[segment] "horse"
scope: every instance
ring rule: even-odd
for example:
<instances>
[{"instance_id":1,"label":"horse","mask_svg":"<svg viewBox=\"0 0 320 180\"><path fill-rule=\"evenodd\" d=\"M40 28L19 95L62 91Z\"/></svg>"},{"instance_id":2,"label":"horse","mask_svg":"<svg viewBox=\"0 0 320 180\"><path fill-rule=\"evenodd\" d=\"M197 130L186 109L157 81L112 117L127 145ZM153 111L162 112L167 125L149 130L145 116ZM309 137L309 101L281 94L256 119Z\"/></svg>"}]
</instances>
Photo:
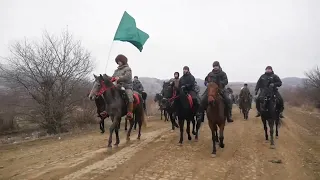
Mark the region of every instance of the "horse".
<instances>
[{"instance_id":1,"label":"horse","mask_svg":"<svg viewBox=\"0 0 320 180\"><path fill-rule=\"evenodd\" d=\"M127 115L127 102L128 100L125 92L123 88L113 84L113 78L106 75L105 73L103 77L100 73L100 76L94 75L95 80L91 91L89 95L89 100L95 100L97 97L102 96L104 100L106 106L105 110L111 118L112 124L109 129L109 138L107 147L110 148L112 147L112 137L114 130L116 135L116 141L114 145L117 146L120 142L119 134L119 130L121 119L121 117ZM139 140L141 136L141 127L146 126L144 109L142 104L143 100L139 93L133 92L134 100L134 108L133 113L135 114L135 118L139 125L139 130L137 139ZM134 120L130 120L130 127L127 133L127 141L129 141L132 128L134 124Z\"/></svg>"},{"instance_id":2,"label":"horse","mask_svg":"<svg viewBox=\"0 0 320 180\"><path fill-rule=\"evenodd\" d=\"M173 97L175 93L174 92L172 84L169 82L164 82L162 88L163 96L160 103L161 103L161 107L163 107L163 108L167 114L170 119L172 126L172 130L175 130L175 128L179 128L179 126L176 121L177 120L177 116L173 105L174 99L174 97Z\"/></svg>"},{"instance_id":3,"label":"horse","mask_svg":"<svg viewBox=\"0 0 320 180\"><path fill-rule=\"evenodd\" d=\"M273 149L275 148L274 137L274 124L276 127L276 138L278 138L278 127L280 126L281 122L281 118L279 118L280 112L278 107L277 106L278 104L276 95L273 88L269 87L262 90L262 96L260 96L260 107L261 119L263 123L265 134L265 140L268 141L267 125L267 121L270 129L270 137L271 135L270 142L270 148Z\"/></svg>"},{"instance_id":4,"label":"horse","mask_svg":"<svg viewBox=\"0 0 320 180\"><path fill-rule=\"evenodd\" d=\"M160 118L162 121L162 115L164 115L165 121L168 121L168 116L167 112L163 106L163 105L162 101L163 97L161 93L157 93L154 98L154 102L158 102L159 109L160 111L160 116L161 114ZM165 82L164 83L165 85Z\"/></svg>"},{"instance_id":5,"label":"horse","mask_svg":"<svg viewBox=\"0 0 320 180\"><path fill-rule=\"evenodd\" d=\"M190 132L190 122L194 123L193 124L193 133L195 136L195 140L198 141L198 137L199 131L201 124L202 121L198 120L200 121L195 122L195 117L197 110L193 104L193 101L191 95L187 93L182 89L180 89L174 97L173 95L174 105L174 109L178 117L179 124L180 130L180 134L179 145L182 145L183 141L183 137L184 123L185 119L187 122L187 127L186 131L188 136L188 140L192 139Z\"/></svg>"},{"instance_id":6,"label":"horse","mask_svg":"<svg viewBox=\"0 0 320 180\"><path fill-rule=\"evenodd\" d=\"M249 92L243 92L241 95L240 99L239 106L243 114L245 120L249 119L248 118L249 112L251 108L251 98Z\"/></svg>"},{"instance_id":7,"label":"horse","mask_svg":"<svg viewBox=\"0 0 320 180\"><path fill-rule=\"evenodd\" d=\"M219 146L222 148L226 147L225 146L223 142L224 141L224 137L225 117L225 105L223 101L222 97L219 93L219 87L215 82L211 82L207 84L208 96L208 104L206 112L207 112L207 116L208 122L212 135L213 150L212 151L212 157L216 157L216 146L215 142L217 138L217 127L219 127Z\"/></svg>"}]
</instances>

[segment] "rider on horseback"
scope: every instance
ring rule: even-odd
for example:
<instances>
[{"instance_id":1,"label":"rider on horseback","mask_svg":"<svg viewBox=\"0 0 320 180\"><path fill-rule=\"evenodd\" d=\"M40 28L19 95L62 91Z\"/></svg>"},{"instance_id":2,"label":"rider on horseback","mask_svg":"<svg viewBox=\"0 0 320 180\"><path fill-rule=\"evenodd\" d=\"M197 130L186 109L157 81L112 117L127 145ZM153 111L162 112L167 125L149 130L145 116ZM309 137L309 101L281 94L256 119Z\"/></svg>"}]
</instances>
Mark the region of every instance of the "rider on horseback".
<instances>
[{"instance_id":1,"label":"rider on horseback","mask_svg":"<svg viewBox=\"0 0 320 180\"><path fill-rule=\"evenodd\" d=\"M170 79L170 84L174 86L173 87L176 91L179 87L179 79L180 81L179 76L179 72L175 72L174 74L174 78Z\"/></svg>"},{"instance_id":2,"label":"rider on horseback","mask_svg":"<svg viewBox=\"0 0 320 180\"><path fill-rule=\"evenodd\" d=\"M118 68L114 71L113 77L115 82L121 86L125 88L125 91L128 98L127 113L127 117L128 119L132 119L133 117L133 112L132 114L133 109L133 105L134 97L133 99L132 80L132 71L128 64L127 65L128 60L127 57L121 54L120 54L115 58L115 62L118 64Z\"/></svg>"},{"instance_id":3,"label":"rider on horseback","mask_svg":"<svg viewBox=\"0 0 320 180\"><path fill-rule=\"evenodd\" d=\"M243 101L245 97L249 98L250 103L251 101L251 96L252 98L250 91L248 87L248 84L246 83L245 82L243 88L242 86L239 96L240 100L239 104L240 102L239 106L242 107ZM251 102L250 104L250 110L251 108Z\"/></svg>"},{"instance_id":4,"label":"rider on horseback","mask_svg":"<svg viewBox=\"0 0 320 180\"><path fill-rule=\"evenodd\" d=\"M276 74L275 75L271 66L267 66L263 75L261 75L256 85L255 91L255 95L259 94L258 93L259 88L260 90L259 97L256 99L256 103L257 113L256 117L259 117L260 115L260 99L264 97L264 94L260 92L262 90L269 87L273 88L274 91L277 98L278 98L280 107L280 118L284 118L282 114L282 113L284 109L284 105L283 100L279 92L278 91L278 86L279 88L282 84L282 82L280 78Z\"/></svg>"},{"instance_id":5,"label":"rider on horseback","mask_svg":"<svg viewBox=\"0 0 320 180\"><path fill-rule=\"evenodd\" d=\"M210 82L214 82L218 84L220 88L221 94L224 100L226 105L227 105L228 111L231 109L232 105L227 93L225 89L224 90L225 87L228 83L228 79L226 74L222 69L220 66L220 63L217 61L216 60L213 64L213 70L209 73L205 79L205 84L209 83ZM198 120L204 121L204 112L207 106L208 102L208 92L206 88L206 90L201 97L201 101L199 111L199 116L197 116L197 120L200 121ZM233 121L230 116L232 114L228 113L227 112L227 121L229 122L233 122Z\"/></svg>"},{"instance_id":6,"label":"rider on horseback","mask_svg":"<svg viewBox=\"0 0 320 180\"><path fill-rule=\"evenodd\" d=\"M144 93L144 88L141 82L139 81L138 76L134 76L134 79L132 83L133 83L133 91L135 91L141 94L143 91Z\"/></svg>"},{"instance_id":7,"label":"rider on horseback","mask_svg":"<svg viewBox=\"0 0 320 180\"><path fill-rule=\"evenodd\" d=\"M188 66L184 66L183 69L183 76L180 78L179 83L179 89L180 89L187 92L191 95L192 99L197 110L200 104L198 94L195 90L195 86L196 82L194 76L191 74Z\"/></svg>"}]
</instances>

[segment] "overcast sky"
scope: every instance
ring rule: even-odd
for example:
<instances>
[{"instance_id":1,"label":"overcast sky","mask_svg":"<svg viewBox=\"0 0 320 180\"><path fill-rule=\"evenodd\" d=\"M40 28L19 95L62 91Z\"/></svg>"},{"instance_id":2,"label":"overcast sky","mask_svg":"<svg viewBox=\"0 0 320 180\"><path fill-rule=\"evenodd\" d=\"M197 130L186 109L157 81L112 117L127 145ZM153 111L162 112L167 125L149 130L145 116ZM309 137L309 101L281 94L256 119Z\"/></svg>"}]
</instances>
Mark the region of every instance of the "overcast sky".
<instances>
[{"instance_id":1,"label":"overcast sky","mask_svg":"<svg viewBox=\"0 0 320 180\"><path fill-rule=\"evenodd\" d=\"M137 26L151 36L144 46L144 50L140 53L132 44L121 42L114 42L111 51L107 73L111 75L116 67L114 59L117 54L121 53L127 56L134 75L162 78L169 78L173 76L173 72L177 71L182 72L183 66L188 65L195 77L203 79L211 69L213 61L218 60L231 81L256 81L267 65L273 66L275 72L281 77L289 77L294 76L303 77L303 72L320 64L320 0L183 0L54 0L0 0L0 56L9 56L8 45L25 37L31 39L40 38L44 29L57 35L68 26L68 30L73 33L76 38L82 40L84 46L90 51L96 62L95 74L104 73L113 37L122 15L125 10L136 19Z\"/></svg>"}]
</instances>

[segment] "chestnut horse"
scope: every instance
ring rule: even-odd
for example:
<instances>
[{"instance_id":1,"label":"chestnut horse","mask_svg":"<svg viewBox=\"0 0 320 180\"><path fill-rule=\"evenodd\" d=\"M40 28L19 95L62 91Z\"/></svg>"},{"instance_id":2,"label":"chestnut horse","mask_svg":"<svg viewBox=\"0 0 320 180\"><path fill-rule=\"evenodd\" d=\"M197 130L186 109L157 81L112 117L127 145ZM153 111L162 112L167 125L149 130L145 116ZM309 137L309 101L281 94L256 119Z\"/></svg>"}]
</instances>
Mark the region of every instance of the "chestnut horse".
<instances>
[{"instance_id":1,"label":"chestnut horse","mask_svg":"<svg viewBox=\"0 0 320 180\"><path fill-rule=\"evenodd\" d=\"M217 138L217 134L215 132L217 131L217 127L219 127L219 145L222 149L225 146L223 142L224 140L224 133L225 119L225 115L224 110L225 112L225 106L222 97L219 93L219 87L215 82L211 82L207 84L208 97L207 116L208 122L212 135L212 140L213 146L212 157L216 157L216 147L215 142Z\"/></svg>"}]
</instances>

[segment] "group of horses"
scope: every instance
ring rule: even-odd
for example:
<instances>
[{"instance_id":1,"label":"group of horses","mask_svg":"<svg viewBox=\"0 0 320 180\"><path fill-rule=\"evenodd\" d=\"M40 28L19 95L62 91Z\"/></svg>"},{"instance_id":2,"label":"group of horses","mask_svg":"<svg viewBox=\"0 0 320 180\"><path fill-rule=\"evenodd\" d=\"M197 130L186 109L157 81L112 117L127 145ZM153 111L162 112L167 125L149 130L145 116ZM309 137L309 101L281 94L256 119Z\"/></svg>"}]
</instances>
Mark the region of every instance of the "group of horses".
<instances>
[{"instance_id":1,"label":"group of horses","mask_svg":"<svg viewBox=\"0 0 320 180\"><path fill-rule=\"evenodd\" d=\"M105 133L104 126L104 119L109 116L112 122L112 123L109 129L109 134L108 147L112 147L112 136L114 131L116 135L116 141L114 145L117 146L120 142L119 133L121 117L125 116L127 112L127 98L123 88L112 82L112 77L105 75L95 76L95 81L89 96L90 99L96 102L98 116L101 118L100 125L101 133ZM154 101L158 101L162 112L164 112L164 117L167 121L170 119L172 126L172 130L179 127L180 131L179 145L183 144L184 123L187 123L186 131L188 140L192 140L190 127L193 123L192 132L196 141L199 139L199 131L202 121L197 121L195 117L197 110L190 95L182 89L177 90L168 82L164 82L163 87L162 94L157 94ZM207 84L208 96L208 105L206 109L206 113L210 129L212 133L212 156L216 157L216 141L222 149L224 147L224 130L226 119L225 104L220 92L219 87L216 83L211 82ZM145 117L145 100L140 93L134 92L134 108L133 112L134 116L133 120L125 120L130 122L129 130L127 132L127 140L130 140L130 136L133 126L137 123L139 128L138 135L139 140L141 136L141 127L146 124ZM274 101L274 97L270 96L263 101L261 101L263 107L261 117L262 121L269 121L271 140L271 145L274 145L273 136L273 126L276 119L276 113L271 112L275 111ZM268 139L268 135L265 127L266 139ZM276 136L278 136L277 125L276 127Z\"/></svg>"}]
</instances>

